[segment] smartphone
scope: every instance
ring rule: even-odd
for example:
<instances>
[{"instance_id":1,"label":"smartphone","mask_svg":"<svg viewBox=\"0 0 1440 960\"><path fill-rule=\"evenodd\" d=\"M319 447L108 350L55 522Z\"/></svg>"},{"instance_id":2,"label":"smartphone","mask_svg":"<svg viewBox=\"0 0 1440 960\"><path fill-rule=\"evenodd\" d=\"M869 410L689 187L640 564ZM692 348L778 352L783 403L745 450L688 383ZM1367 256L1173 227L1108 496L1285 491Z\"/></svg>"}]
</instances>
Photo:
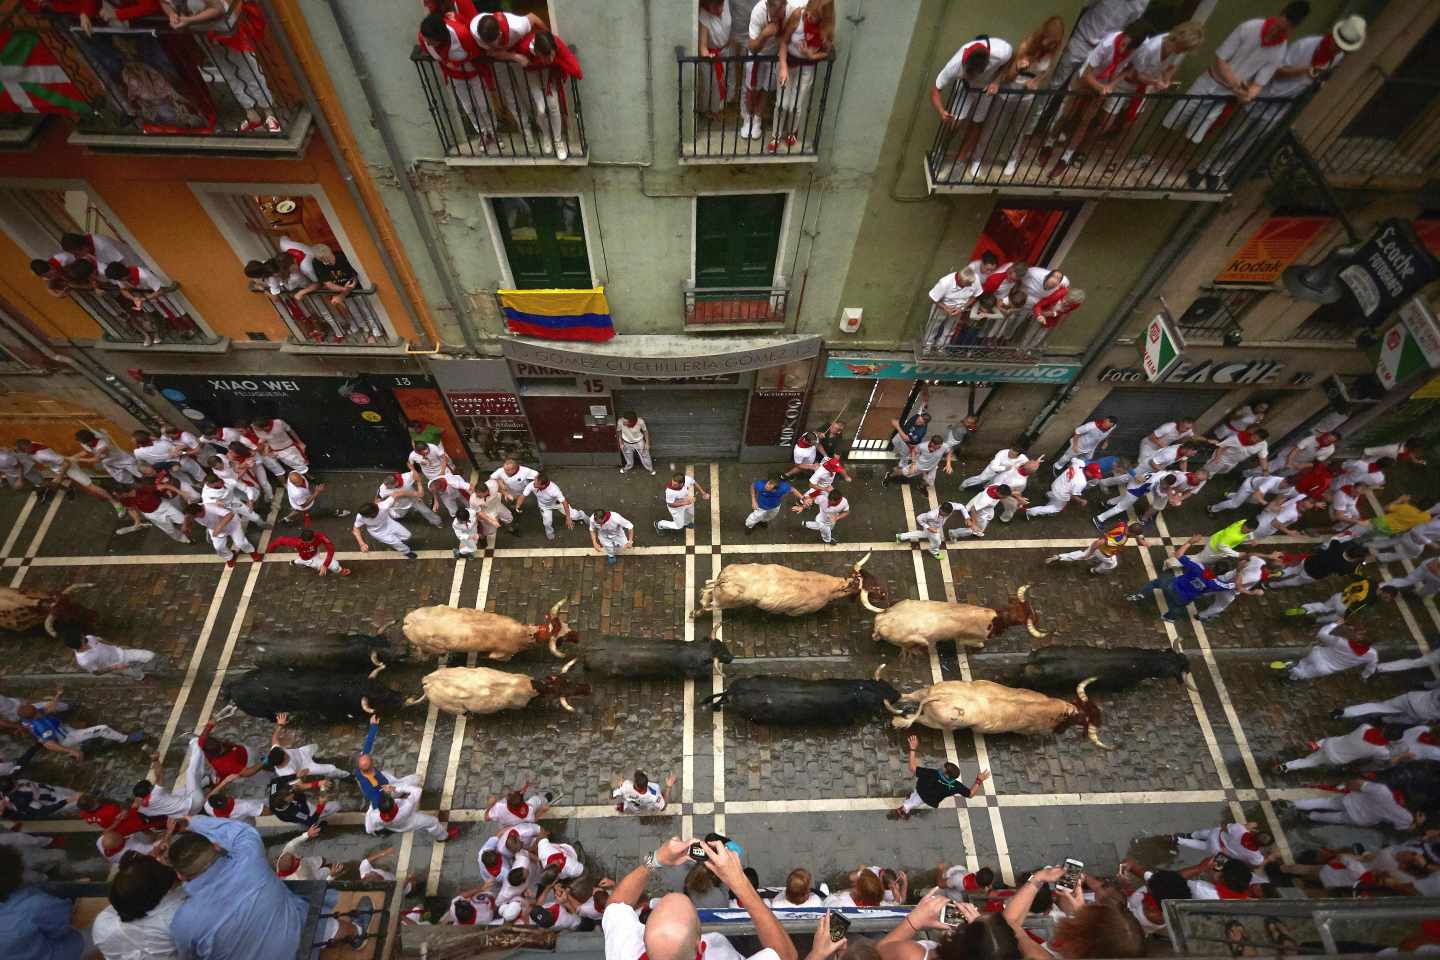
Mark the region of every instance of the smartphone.
<instances>
[{"instance_id":1,"label":"smartphone","mask_svg":"<svg viewBox=\"0 0 1440 960\"><path fill-rule=\"evenodd\" d=\"M708 860L708 855L704 847L701 842L697 841L690 845L688 857L693 861L698 862L704 862Z\"/></svg>"},{"instance_id":2,"label":"smartphone","mask_svg":"<svg viewBox=\"0 0 1440 960\"><path fill-rule=\"evenodd\" d=\"M945 925L951 927L959 927L967 922L961 911L957 902L951 901L946 903L943 908L941 921Z\"/></svg>"},{"instance_id":3,"label":"smartphone","mask_svg":"<svg viewBox=\"0 0 1440 960\"><path fill-rule=\"evenodd\" d=\"M1071 858L1067 858L1064 863L1064 875L1056 881L1056 887L1069 891L1073 891L1079 883L1084 867L1084 862Z\"/></svg>"},{"instance_id":4,"label":"smartphone","mask_svg":"<svg viewBox=\"0 0 1440 960\"><path fill-rule=\"evenodd\" d=\"M1212 856L1212 869L1217 872L1223 869L1230 859L1228 856L1223 853L1218 852Z\"/></svg>"},{"instance_id":5,"label":"smartphone","mask_svg":"<svg viewBox=\"0 0 1440 960\"><path fill-rule=\"evenodd\" d=\"M850 920L842 914L832 912L829 915L829 921L830 925L829 929L831 942L837 942L845 938L847 932L851 924Z\"/></svg>"}]
</instances>

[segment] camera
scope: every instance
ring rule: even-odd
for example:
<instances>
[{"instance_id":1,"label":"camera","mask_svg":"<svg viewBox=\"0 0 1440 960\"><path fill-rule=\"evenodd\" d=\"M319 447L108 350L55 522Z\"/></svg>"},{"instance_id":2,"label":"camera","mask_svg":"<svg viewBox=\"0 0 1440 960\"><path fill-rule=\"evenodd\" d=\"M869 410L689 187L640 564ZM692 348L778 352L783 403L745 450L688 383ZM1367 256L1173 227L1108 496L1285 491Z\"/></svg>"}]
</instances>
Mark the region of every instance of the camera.
<instances>
[{"instance_id":1,"label":"camera","mask_svg":"<svg viewBox=\"0 0 1440 960\"><path fill-rule=\"evenodd\" d=\"M1084 867L1084 862L1071 858L1067 858L1064 863L1064 875L1056 881L1055 887L1069 891L1073 891L1079 883Z\"/></svg>"},{"instance_id":2,"label":"camera","mask_svg":"<svg viewBox=\"0 0 1440 960\"><path fill-rule=\"evenodd\" d=\"M950 901L945 904L942 911L941 921L945 925L951 927L961 926L967 922L961 911L958 902Z\"/></svg>"}]
</instances>

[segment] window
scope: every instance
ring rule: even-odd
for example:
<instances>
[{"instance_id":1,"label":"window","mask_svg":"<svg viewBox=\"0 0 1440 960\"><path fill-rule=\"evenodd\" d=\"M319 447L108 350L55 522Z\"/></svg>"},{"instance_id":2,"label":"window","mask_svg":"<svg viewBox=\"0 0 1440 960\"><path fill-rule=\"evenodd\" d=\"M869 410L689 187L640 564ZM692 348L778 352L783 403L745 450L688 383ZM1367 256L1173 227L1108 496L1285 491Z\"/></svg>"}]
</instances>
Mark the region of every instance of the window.
<instances>
[{"instance_id":1,"label":"window","mask_svg":"<svg viewBox=\"0 0 1440 960\"><path fill-rule=\"evenodd\" d=\"M495 217L515 287L519 289L557 288L566 289L586 289L593 285L579 197L505 197L492 200Z\"/></svg>"},{"instance_id":2,"label":"window","mask_svg":"<svg viewBox=\"0 0 1440 960\"><path fill-rule=\"evenodd\" d=\"M1031 203L1023 201L1003 201L994 208L971 254L972 261L986 252L994 252L1002 262L1024 260L1034 265L1045 265L1059 249L1067 233L1067 229L1080 209L1081 203L1056 205Z\"/></svg>"},{"instance_id":3,"label":"window","mask_svg":"<svg viewBox=\"0 0 1440 960\"><path fill-rule=\"evenodd\" d=\"M695 278L697 287L769 287L773 282L787 195L781 194L748 195L705 196L697 198L696 219Z\"/></svg>"}]
</instances>

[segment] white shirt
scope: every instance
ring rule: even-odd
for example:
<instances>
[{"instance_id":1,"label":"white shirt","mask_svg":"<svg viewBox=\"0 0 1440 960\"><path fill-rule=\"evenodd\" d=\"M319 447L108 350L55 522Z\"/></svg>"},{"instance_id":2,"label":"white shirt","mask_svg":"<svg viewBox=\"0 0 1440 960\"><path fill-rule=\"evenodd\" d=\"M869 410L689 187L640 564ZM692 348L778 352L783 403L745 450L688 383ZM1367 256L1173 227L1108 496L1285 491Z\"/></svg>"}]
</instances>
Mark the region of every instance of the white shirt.
<instances>
[{"instance_id":1,"label":"white shirt","mask_svg":"<svg viewBox=\"0 0 1440 960\"><path fill-rule=\"evenodd\" d=\"M589 521L590 526L600 540L623 541L627 539L627 531L633 529L633 524L617 512L610 511L604 523L597 523L592 517Z\"/></svg>"},{"instance_id":2,"label":"white shirt","mask_svg":"<svg viewBox=\"0 0 1440 960\"><path fill-rule=\"evenodd\" d=\"M279 249L288 255L288 259L294 259L294 254L298 253L302 256L298 261L297 270L312 282L317 282L317 276L314 268L315 250L313 246L300 243L288 237L281 237L278 243Z\"/></svg>"},{"instance_id":3,"label":"white shirt","mask_svg":"<svg viewBox=\"0 0 1440 960\"><path fill-rule=\"evenodd\" d=\"M513 50L531 31L532 25L528 18L502 12L482 13L473 18L470 24L470 30L478 43L480 20L486 16L493 16L503 18L504 23L508 28L508 38L498 46L504 49Z\"/></svg>"},{"instance_id":4,"label":"white shirt","mask_svg":"<svg viewBox=\"0 0 1440 960\"><path fill-rule=\"evenodd\" d=\"M253 427L254 432L265 445L272 451L278 451L294 446L292 438L293 431L285 421L276 418L272 420L269 428Z\"/></svg>"},{"instance_id":5,"label":"white shirt","mask_svg":"<svg viewBox=\"0 0 1440 960\"><path fill-rule=\"evenodd\" d=\"M392 513L395 503L392 498L385 498L378 501L376 517L370 518L366 517L357 512L354 520L353 527L362 528L377 536L396 527L406 529L393 518Z\"/></svg>"},{"instance_id":6,"label":"white shirt","mask_svg":"<svg viewBox=\"0 0 1440 960\"><path fill-rule=\"evenodd\" d=\"M732 25L732 17L727 0L721 4L721 12L718 16L710 13L703 8L699 8L698 12L700 24L704 27L708 35L708 44L711 51L722 51L729 45Z\"/></svg>"},{"instance_id":7,"label":"white shirt","mask_svg":"<svg viewBox=\"0 0 1440 960\"><path fill-rule=\"evenodd\" d=\"M972 300L980 296L983 290L980 280L966 284L958 282L954 273L948 273L937 281L930 291L929 296L932 302L954 310L961 309Z\"/></svg>"},{"instance_id":8,"label":"white shirt","mask_svg":"<svg viewBox=\"0 0 1440 960\"><path fill-rule=\"evenodd\" d=\"M523 495L529 483L534 480L538 473L535 469L517 464L516 472L512 475L506 473L503 467L497 469L490 475L490 479L496 482L508 492L511 496L516 497Z\"/></svg>"},{"instance_id":9,"label":"white shirt","mask_svg":"<svg viewBox=\"0 0 1440 960\"><path fill-rule=\"evenodd\" d=\"M827 525L833 525L841 514L848 513L850 509L849 501L842 496L838 503L832 503L828 497L819 497L816 501L817 507L817 522Z\"/></svg>"},{"instance_id":10,"label":"white shirt","mask_svg":"<svg viewBox=\"0 0 1440 960\"><path fill-rule=\"evenodd\" d=\"M401 482L396 485L387 480L378 487L377 494L379 499L391 498L396 493L401 492L420 493L417 483L412 473L406 472L400 474Z\"/></svg>"},{"instance_id":11,"label":"white shirt","mask_svg":"<svg viewBox=\"0 0 1440 960\"><path fill-rule=\"evenodd\" d=\"M456 923L455 906L462 902L469 902L474 909L475 913L473 925L489 925L495 916L495 898L485 892L469 898L457 897L453 898L443 922Z\"/></svg>"},{"instance_id":12,"label":"white shirt","mask_svg":"<svg viewBox=\"0 0 1440 960\"><path fill-rule=\"evenodd\" d=\"M417 824L413 823L422 788L398 782L392 782L394 790L392 795L397 806L395 816L389 821L384 820L378 807L370 807L365 814L365 829L367 834L374 834L387 830L398 833L417 829Z\"/></svg>"},{"instance_id":13,"label":"white shirt","mask_svg":"<svg viewBox=\"0 0 1440 960\"><path fill-rule=\"evenodd\" d=\"M86 635L85 639L88 643L87 648L74 651L77 664L84 670L93 674L105 669L123 664L125 660L125 653L122 648L108 643L93 635Z\"/></svg>"},{"instance_id":14,"label":"white shirt","mask_svg":"<svg viewBox=\"0 0 1440 960\"><path fill-rule=\"evenodd\" d=\"M1260 97L1292 99L1302 95L1316 80L1306 72L1295 76L1282 78L1276 77L1271 79L1261 92ZM1310 67L1315 53L1323 38L1319 35L1289 40L1282 67ZM1345 54L1337 49L1329 64L1323 69L1328 70L1332 69L1342 61Z\"/></svg>"},{"instance_id":15,"label":"white shirt","mask_svg":"<svg viewBox=\"0 0 1440 960\"><path fill-rule=\"evenodd\" d=\"M129 922L122 922L113 906L108 906L96 916L91 929L95 947L102 952L106 960L175 960L178 954L174 940L170 932L170 924L176 912L186 899L183 886L178 882L155 907L142 918Z\"/></svg>"},{"instance_id":16,"label":"white shirt","mask_svg":"<svg viewBox=\"0 0 1440 960\"><path fill-rule=\"evenodd\" d=\"M1166 446L1194 436L1193 426L1189 429L1181 431L1174 420L1160 425L1152 432L1152 436L1158 437L1161 446Z\"/></svg>"},{"instance_id":17,"label":"white shirt","mask_svg":"<svg viewBox=\"0 0 1440 960\"><path fill-rule=\"evenodd\" d=\"M989 494L989 486L982 489L969 500L964 508L967 514L983 513L987 511L992 511L999 500Z\"/></svg>"},{"instance_id":18,"label":"white shirt","mask_svg":"<svg viewBox=\"0 0 1440 960\"><path fill-rule=\"evenodd\" d=\"M238 518L233 516L231 511L207 502L204 506L203 513L193 518L198 523L209 531L212 536L219 536L240 531L240 526ZM231 516L229 523L222 526L222 520L227 516Z\"/></svg>"},{"instance_id":19,"label":"white shirt","mask_svg":"<svg viewBox=\"0 0 1440 960\"><path fill-rule=\"evenodd\" d=\"M84 449L95 456L98 463L113 465L126 465L135 463L135 458L130 454L113 446L106 438L97 436L96 442L91 446Z\"/></svg>"},{"instance_id":20,"label":"white shirt","mask_svg":"<svg viewBox=\"0 0 1440 960\"><path fill-rule=\"evenodd\" d=\"M657 811L664 808L664 803L659 785L652 782L647 784L647 789L643 793L636 790L632 781L627 779L619 787L612 791L612 797L622 800L627 807L639 810L646 810Z\"/></svg>"},{"instance_id":21,"label":"white shirt","mask_svg":"<svg viewBox=\"0 0 1440 960\"><path fill-rule=\"evenodd\" d=\"M751 12L748 29L748 36L750 40L757 40L769 22L768 13L768 3L764 0L758 0ZM745 52L760 55L775 55L778 51L778 36L784 25L783 20L777 26L777 33L766 40L758 50Z\"/></svg>"},{"instance_id":22,"label":"white shirt","mask_svg":"<svg viewBox=\"0 0 1440 960\"><path fill-rule=\"evenodd\" d=\"M414 450L407 456L407 463L417 466L428 481L432 481L444 475L447 469L447 456L442 448L437 444L431 444L424 455Z\"/></svg>"},{"instance_id":23,"label":"white shirt","mask_svg":"<svg viewBox=\"0 0 1440 960\"><path fill-rule=\"evenodd\" d=\"M552 510L561 509L566 498L558 484L551 481L542 490L532 481L523 488L522 495L529 497L533 496L537 504L542 508Z\"/></svg>"},{"instance_id":24,"label":"white shirt","mask_svg":"<svg viewBox=\"0 0 1440 960\"><path fill-rule=\"evenodd\" d=\"M446 482L446 493L467 498L474 492L471 486L464 478L452 473L447 472L440 478Z\"/></svg>"},{"instance_id":25,"label":"white shirt","mask_svg":"<svg viewBox=\"0 0 1440 960\"><path fill-rule=\"evenodd\" d=\"M168 439L161 437L156 437L148 446L137 446L132 453L135 458L150 465L155 465L176 460L182 455L182 451Z\"/></svg>"},{"instance_id":26,"label":"white shirt","mask_svg":"<svg viewBox=\"0 0 1440 960\"><path fill-rule=\"evenodd\" d=\"M314 496L314 490L302 475L301 482L297 484L287 477L286 488L288 502L293 510L299 511L307 508Z\"/></svg>"},{"instance_id":27,"label":"white shirt","mask_svg":"<svg viewBox=\"0 0 1440 960\"><path fill-rule=\"evenodd\" d=\"M1275 71L1285 63L1289 44L1284 42L1270 46L1261 46L1261 31L1266 19L1258 18L1243 22L1235 28L1215 52L1215 57L1226 61L1237 79L1243 84L1257 83L1263 86L1270 82Z\"/></svg>"},{"instance_id":28,"label":"white shirt","mask_svg":"<svg viewBox=\"0 0 1440 960\"><path fill-rule=\"evenodd\" d=\"M602 927L604 938L606 960L638 960L646 951L644 940L645 927L632 907L627 904L610 902L602 915ZM778 960L778 955L772 949L766 948L745 959L721 933L705 933L700 937L705 946L705 960Z\"/></svg>"},{"instance_id":29,"label":"white shirt","mask_svg":"<svg viewBox=\"0 0 1440 960\"><path fill-rule=\"evenodd\" d=\"M1153 470L1160 470L1173 464L1178 460L1181 447L1181 444L1173 444L1156 450L1150 457L1148 463L1141 465Z\"/></svg>"},{"instance_id":30,"label":"white shirt","mask_svg":"<svg viewBox=\"0 0 1440 960\"><path fill-rule=\"evenodd\" d=\"M1097 75L1109 69L1115 61L1115 40L1121 31L1113 31L1103 36L1088 54L1083 64L1083 69L1089 70L1093 75ZM1111 72L1109 79L1113 80L1118 77L1123 69L1124 64L1128 61L1128 56L1121 66Z\"/></svg>"},{"instance_id":31,"label":"white shirt","mask_svg":"<svg viewBox=\"0 0 1440 960\"><path fill-rule=\"evenodd\" d=\"M1151 0L1097 0L1088 6L1075 26L1067 52L1073 51L1076 59L1082 58L1106 35L1122 29L1142 16ZM1056 82L1062 82L1068 78L1058 77Z\"/></svg>"},{"instance_id":32,"label":"white shirt","mask_svg":"<svg viewBox=\"0 0 1440 960\"><path fill-rule=\"evenodd\" d=\"M664 491L664 495L667 506L674 507L679 500L694 499L694 491L695 481L693 477L687 475L678 490L667 484Z\"/></svg>"},{"instance_id":33,"label":"white shirt","mask_svg":"<svg viewBox=\"0 0 1440 960\"><path fill-rule=\"evenodd\" d=\"M914 459L916 466L920 472L926 472L937 468L958 442L957 440L947 440L937 447L932 447L927 443L916 448Z\"/></svg>"},{"instance_id":34,"label":"white shirt","mask_svg":"<svg viewBox=\"0 0 1440 960\"><path fill-rule=\"evenodd\" d=\"M632 426L622 418L618 423L619 438L625 443L634 445L643 444L648 430L646 423L643 418L637 418Z\"/></svg>"},{"instance_id":35,"label":"white shirt","mask_svg":"<svg viewBox=\"0 0 1440 960\"><path fill-rule=\"evenodd\" d=\"M1114 430L1115 425L1108 429L1102 429L1095 421L1089 421L1077 427L1072 437L1076 441L1077 453L1088 460L1092 456L1099 446Z\"/></svg>"},{"instance_id":36,"label":"white shirt","mask_svg":"<svg viewBox=\"0 0 1440 960\"><path fill-rule=\"evenodd\" d=\"M1319 446L1318 435L1313 434L1303 438L1294 445L1292 452L1299 452L1299 462L1303 465L1327 460L1333 455L1335 448L1333 442L1323 447Z\"/></svg>"},{"instance_id":37,"label":"white shirt","mask_svg":"<svg viewBox=\"0 0 1440 960\"><path fill-rule=\"evenodd\" d=\"M820 907L823 903L822 897L812 891L802 903L797 904L788 900L783 891L767 901L772 909L800 909Z\"/></svg>"},{"instance_id":38,"label":"white shirt","mask_svg":"<svg viewBox=\"0 0 1440 960\"><path fill-rule=\"evenodd\" d=\"M978 39L962 45L950 59L936 77L935 88L942 91L953 81L962 78L964 58L971 49L978 47L984 49L988 44L989 61L985 70L973 81L972 86L983 88L996 79L1013 55L1013 49L1007 41L997 37L992 37L987 41Z\"/></svg>"},{"instance_id":39,"label":"white shirt","mask_svg":"<svg viewBox=\"0 0 1440 960\"><path fill-rule=\"evenodd\" d=\"M30 452L29 456L37 466L50 473L57 476L69 468L69 461L62 455L47 447L37 447Z\"/></svg>"},{"instance_id":40,"label":"white shirt","mask_svg":"<svg viewBox=\"0 0 1440 960\"><path fill-rule=\"evenodd\" d=\"M1158 34L1149 38L1132 51L1127 63L1139 76L1151 79L1159 79L1174 66L1178 65L1185 57L1185 53L1179 52L1167 57L1163 56L1163 45L1166 34ZM1116 90L1132 91L1138 88L1134 82L1126 81L1117 85Z\"/></svg>"},{"instance_id":41,"label":"white shirt","mask_svg":"<svg viewBox=\"0 0 1440 960\"><path fill-rule=\"evenodd\" d=\"M479 519L471 513L469 523L463 522L457 517L452 520L452 531L462 544L474 545L478 543L479 532L478 527Z\"/></svg>"},{"instance_id":42,"label":"white shirt","mask_svg":"<svg viewBox=\"0 0 1440 960\"><path fill-rule=\"evenodd\" d=\"M1262 457L1268 457L1268 442L1262 439L1248 445L1241 444L1240 435L1236 433L1222 440L1216 449L1216 458L1227 463L1239 463L1253 456Z\"/></svg>"},{"instance_id":43,"label":"white shirt","mask_svg":"<svg viewBox=\"0 0 1440 960\"><path fill-rule=\"evenodd\" d=\"M811 474L811 485L816 488L823 489L829 489L832 485L837 473L826 468L822 462ZM917 447L917 455L920 448Z\"/></svg>"},{"instance_id":44,"label":"white shirt","mask_svg":"<svg viewBox=\"0 0 1440 960\"><path fill-rule=\"evenodd\" d=\"M1305 497L1294 497L1284 501L1276 511L1262 510L1256 520L1262 523L1269 517L1271 525L1278 526L1289 526L1299 519L1299 504Z\"/></svg>"},{"instance_id":45,"label":"white shirt","mask_svg":"<svg viewBox=\"0 0 1440 960\"><path fill-rule=\"evenodd\" d=\"M1051 495L1057 499L1063 499L1067 501L1082 494L1088 485L1088 480L1084 473L1084 462L1074 457L1070 466L1060 473L1052 483L1050 489Z\"/></svg>"}]
</instances>

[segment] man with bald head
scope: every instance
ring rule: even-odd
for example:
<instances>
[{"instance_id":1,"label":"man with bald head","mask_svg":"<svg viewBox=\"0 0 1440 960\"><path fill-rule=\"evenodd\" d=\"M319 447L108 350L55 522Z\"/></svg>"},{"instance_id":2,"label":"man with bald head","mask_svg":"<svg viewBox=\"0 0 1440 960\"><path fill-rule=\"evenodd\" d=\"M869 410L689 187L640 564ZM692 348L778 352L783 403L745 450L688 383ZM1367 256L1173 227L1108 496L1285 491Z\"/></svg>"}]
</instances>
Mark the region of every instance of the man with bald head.
<instances>
[{"instance_id":1,"label":"man with bald head","mask_svg":"<svg viewBox=\"0 0 1440 960\"><path fill-rule=\"evenodd\" d=\"M744 960L722 933L701 933L699 917L691 900L683 893L668 893L654 907L643 924L635 910L644 898L651 873L661 866L677 866L688 862L691 844L698 842L705 851L705 865L734 895L740 907L748 912L763 948L747 960L796 960L798 954L786 931L746 877L739 856L723 843L672 838L622 879L612 892L602 918L606 960L696 960L704 953L705 960Z\"/></svg>"}]
</instances>

